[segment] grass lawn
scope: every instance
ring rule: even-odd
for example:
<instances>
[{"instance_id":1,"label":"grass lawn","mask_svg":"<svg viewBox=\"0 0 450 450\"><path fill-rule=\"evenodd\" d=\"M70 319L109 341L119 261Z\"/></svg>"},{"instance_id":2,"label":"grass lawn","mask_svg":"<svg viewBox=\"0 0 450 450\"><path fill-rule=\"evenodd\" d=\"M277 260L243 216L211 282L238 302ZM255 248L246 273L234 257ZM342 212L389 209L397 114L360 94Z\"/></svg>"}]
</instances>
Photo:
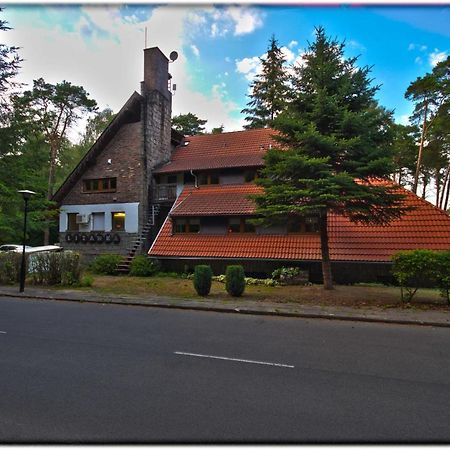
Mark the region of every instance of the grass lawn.
<instances>
[{"instance_id":1,"label":"grass lawn","mask_svg":"<svg viewBox=\"0 0 450 450\"><path fill-rule=\"evenodd\" d=\"M437 290L425 289L419 289L411 305L400 303L400 288L380 285L335 286L335 291L325 291L321 285L312 285L310 286L278 286L274 287L262 286L247 286L241 300L283 303L289 303L361 307L361 308L374 306L386 308L392 307L430 309L450 309ZM192 280L165 276L143 277L119 276L94 276L94 281L92 287L84 289L101 293L109 293L117 295L127 295L144 296L148 295L190 298L200 298L194 290ZM224 283L213 282L209 299L214 299L220 301L226 301L232 298L226 293Z\"/></svg>"}]
</instances>

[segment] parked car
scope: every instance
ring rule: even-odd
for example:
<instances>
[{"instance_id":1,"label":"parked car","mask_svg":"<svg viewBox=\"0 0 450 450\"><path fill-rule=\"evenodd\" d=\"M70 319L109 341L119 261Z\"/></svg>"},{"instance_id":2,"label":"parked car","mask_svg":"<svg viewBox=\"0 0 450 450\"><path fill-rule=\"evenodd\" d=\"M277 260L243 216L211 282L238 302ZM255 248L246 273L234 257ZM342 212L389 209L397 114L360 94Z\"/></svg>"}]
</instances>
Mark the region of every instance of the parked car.
<instances>
[{"instance_id":1,"label":"parked car","mask_svg":"<svg viewBox=\"0 0 450 450\"><path fill-rule=\"evenodd\" d=\"M9 244L5 244L0 246L0 252L6 252L11 251L21 253L23 250L23 245ZM30 250L34 247L29 246L25 246L25 252L31 251Z\"/></svg>"}]
</instances>

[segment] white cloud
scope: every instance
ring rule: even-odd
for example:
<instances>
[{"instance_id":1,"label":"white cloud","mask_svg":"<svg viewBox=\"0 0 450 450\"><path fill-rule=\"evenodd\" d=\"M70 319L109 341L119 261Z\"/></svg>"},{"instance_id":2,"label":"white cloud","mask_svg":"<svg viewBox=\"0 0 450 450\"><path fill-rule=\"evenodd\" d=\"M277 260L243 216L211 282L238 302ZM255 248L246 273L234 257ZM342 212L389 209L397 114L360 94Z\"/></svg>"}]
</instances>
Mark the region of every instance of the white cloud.
<instances>
[{"instance_id":1,"label":"white cloud","mask_svg":"<svg viewBox=\"0 0 450 450\"><path fill-rule=\"evenodd\" d=\"M421 57L419 56L417 56L414 61L415 61L416 64L421 65L423 64L423 61Z\"/></svg>"},{"instance_id":2,"label":"white cloud","mask_svg":"<svg viewBox=\"0 0 450 450\"><path fill-rule=\"evenodd\" d=\"M202 24L204 28L208 29L210 36L214 38L227 36L231 31L234 36L239 36L251 33L263 25L263 14L260 9L246 6L239 6L217 7L209 6L195 12L196 20Z\"/></svg>"},{"instance_id":3,"label":"white cloud","mask_svg":"<svg viewBox=\"0 0 450 450\"><path fill-rule=\"evenodd\" d=\"M210 14L213 8L209 7L195 9L195 15L191 7L167 6L155 7L149 19L139 23L121 18L119 11L120 6L83 6L82 17L75 25L73 31L62 30L59 25L52 28L34 27L29 24L14 23L14 29L4 35L11 41L4 44L21 46L20 54L24 60L18 81L24 82L31 86L32 80L41 76L49 82L53 83L68 80L75 84L84 86L92 98L96 99L100 108L110 106L116 113L135 90L139 92L143 74L143 53L145 28L147 28L147 47L158 46L165 55L176 49L180 56L169 68L177 87L176 94L173 98L173 114L192 112L198 116L208 120L207 127L216 127L224 124L226 130L242 129L243 121L239 117L240 106L229 100L225 85L218 85L205 94L191 89L191 76L188 70L186 56L183 52L183 48L190 48L195 54L199 54L198 49L190 40L190 32L195 24L206 24L205 14ZM166 31L170 22L170 34Z\"/></svg>"},{"instance_id":4,"label":"white cloud","mask_svg":"<svg viewBox=\"0 0 450 450\"><path fill-rule=\"evenodd\" d=\"M229 7L227 11L229 15L234 22L234 35L241 35L250 33L261 26L262 26L262 22L261 13L257 10L252 8L244 7Z\"/></svg>"},{"instance_id":5,"label":"white cloud","mask_svg":"<svg viewBox=\"0 0 450 450\"><path fill-rule=\"evenodd\" d=\"M298 42L296 40L292 40L288 45L289 48L292 48L298 45Z\"/></svg>"},{"instance_id":6,"label":"white cloud","mask_svg":"<svg viewBox=\"0 0 450 450\"><path fill-rule=\"evenodd\" d=\"M236 66L236 71L243 74L247 80L252 81L257 74L261 73L262 67L260 57L257 56L252 57L247 57L240 60L235 60ZM261 58L265 58L268 54L265 54L261 56Z\"/></svg>"},{"instance_id":7,"label":"white cloud","mask_svg":"<svg viewBox=\"0 0 450 450\"><path fill-rule=\"evenodd\" d=\"M200 52L196 45L192 44L191 47L191 49L195 56L198 57L200 56Z\"/></svg>"},{"instance_id":8,"label":"white cloud","mask_svg":"<svg viewBox=\"0 0 450 450\"><path fill-rule=\"evenodd\" d=\"M408 47L408 51L411 51L415 49L416 47L414 43L410 43Z\"/></svg>"},{"instance_id":9,"label":"white cloud","mask_svg":"<svg viewBox=\"0 0 450 450\"><path fill-rule=\"evenodd\" d=\"M448 55L447 51L440 51L436 47L433 53L432 51L429 55L429 64L433 67L446 59Z\"/></svg>"}]
</instances>

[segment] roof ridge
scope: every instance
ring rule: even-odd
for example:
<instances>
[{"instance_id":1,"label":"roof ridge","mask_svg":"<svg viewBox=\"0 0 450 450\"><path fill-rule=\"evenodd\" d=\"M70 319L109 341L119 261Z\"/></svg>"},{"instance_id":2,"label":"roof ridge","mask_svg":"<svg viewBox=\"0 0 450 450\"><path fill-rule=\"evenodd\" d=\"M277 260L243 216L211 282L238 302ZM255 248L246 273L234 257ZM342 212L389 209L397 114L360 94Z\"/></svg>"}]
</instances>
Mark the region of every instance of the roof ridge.
<instances>
[{"instance_id":1,"label":"roof ridge","mask_svg":"<svg viewBox=\"0 0 450 450\"><path fill-rule=\"evenodd\" d=\"M275 129L271 128L254 128L256 129L242 130L237 130L219 133L215 134L209 133L193 135L188 135L183 137L186 139L193 138L202 138L215 136L219 137L225 135L233 134L238 133L248 133L252 132L269 131L276 131Z\"/></svg>"},{"instance_id":2,"label":"roof ridge","mask_svg":"<svg viewBox=\"0 0 450 450\"><path fill-rule=\"evenodd\" d=\"M448 219L450 219L450 215L446 211L435 205L429 201L419 196L405 187L399 184L398 185L398 186L405 190L409 196L410 196L425 204L425 206L430 207L431 207L441 214L445 216Z\"/></svg>"}]
</instances>

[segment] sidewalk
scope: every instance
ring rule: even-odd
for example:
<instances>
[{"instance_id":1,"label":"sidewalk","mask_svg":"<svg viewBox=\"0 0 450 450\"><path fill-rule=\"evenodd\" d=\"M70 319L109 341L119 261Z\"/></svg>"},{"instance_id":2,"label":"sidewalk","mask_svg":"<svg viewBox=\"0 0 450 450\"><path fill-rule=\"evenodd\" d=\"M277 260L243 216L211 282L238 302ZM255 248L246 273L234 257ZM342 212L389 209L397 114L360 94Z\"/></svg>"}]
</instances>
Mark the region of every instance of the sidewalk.
<instances>
[{"instance_id":1,"label":"sidewalk","mask_svg":"<svg viewBox=\"0 0 450 450\"><path fill-rule=\"evenodd\" d=\"M131 296L118 296L104 295L93 292L67 289L61 290L27 287L24 293L18 293L18 286L0 286L0 296L12 297L26 299L36 299L87 302L107 304L136 305L142 306L235 313L292 317L315 318L339 320L373 322L444 327L450 327L450 311L420 310L385 309L371 307L361 308L304 305L289 303L277 303L261 302L246 300L246 297L221 301L205 298L191 299L154 296L143 297Z\"/></svg>"}]
</instances>

